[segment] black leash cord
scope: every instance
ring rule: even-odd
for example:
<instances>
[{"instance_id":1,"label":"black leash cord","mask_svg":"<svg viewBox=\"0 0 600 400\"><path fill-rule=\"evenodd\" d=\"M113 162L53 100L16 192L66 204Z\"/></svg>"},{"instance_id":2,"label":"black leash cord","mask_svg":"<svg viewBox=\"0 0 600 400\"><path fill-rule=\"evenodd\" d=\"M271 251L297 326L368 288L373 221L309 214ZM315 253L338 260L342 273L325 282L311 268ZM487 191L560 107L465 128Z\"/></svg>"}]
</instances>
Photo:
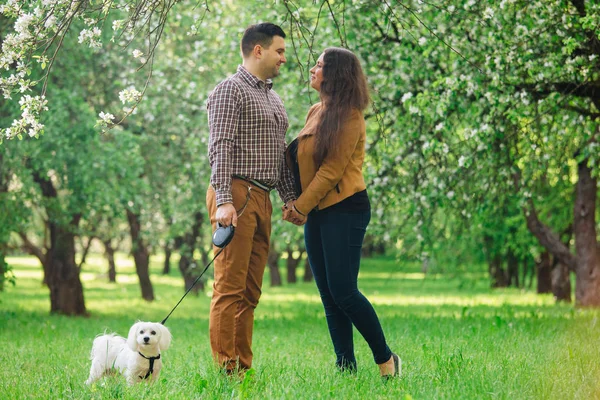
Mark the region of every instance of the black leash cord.
<instances>
[{"instance_id":1,"label":"black leash cord","mask_svg":"<svg viewBox=\"0 0 600 400\"><path fill-rule=\"evenodd\" d=\"M164 325L167 320L174 311L196 284L204 274L217 257L221 254L225 247L222 247L216 254L212 259L206 266L202 272L196 279L192 285L188 289L179 301L169 313L162 321L161 324ZM244 205L239 210L235 210L239 217L242 215L246 208L249 201L252 187L248 185L248 190Z\"/></svg>"},{"instance_id":2,"label":"black leash cord","mask_svg":"<svg viewBox=\"0 0 600 400\"><path fill-rule=\"evenodd\" d=\"M169 313L162 321L161 324L164 325L167 320L174 311L196 284L204 274L217 257L219 256L224 249L225 248L221 248L207 265L200 275L198 276L194 282L188 289L179 301Z\"/></svg>"}]
</instances>

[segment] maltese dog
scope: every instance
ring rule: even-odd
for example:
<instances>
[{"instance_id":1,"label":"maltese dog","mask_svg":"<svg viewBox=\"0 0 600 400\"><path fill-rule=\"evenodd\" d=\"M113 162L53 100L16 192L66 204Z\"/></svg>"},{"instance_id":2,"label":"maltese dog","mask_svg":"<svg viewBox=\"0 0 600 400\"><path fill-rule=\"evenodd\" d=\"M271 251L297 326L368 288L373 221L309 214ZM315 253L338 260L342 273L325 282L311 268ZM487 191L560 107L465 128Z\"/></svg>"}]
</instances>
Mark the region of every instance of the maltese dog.
<instances>
[{"instance_id":1,"label":"maltese dog","mask_svg":"<svg viewBox=\"0 0 600 400\"><path fill-rule=\"evenodd\" d=\"M162 365L161 356L161 351L169 348L171 340L171 334L165 326L159 323L145 322L138 322L132 326L126 339L113 333L98 336L94 339L90 357L92 362L89 377L85 383L89 385L102 377L115 371L125 375L129 386L147 379L153 382L158 379Z\"/></svg>"}]
</instances>

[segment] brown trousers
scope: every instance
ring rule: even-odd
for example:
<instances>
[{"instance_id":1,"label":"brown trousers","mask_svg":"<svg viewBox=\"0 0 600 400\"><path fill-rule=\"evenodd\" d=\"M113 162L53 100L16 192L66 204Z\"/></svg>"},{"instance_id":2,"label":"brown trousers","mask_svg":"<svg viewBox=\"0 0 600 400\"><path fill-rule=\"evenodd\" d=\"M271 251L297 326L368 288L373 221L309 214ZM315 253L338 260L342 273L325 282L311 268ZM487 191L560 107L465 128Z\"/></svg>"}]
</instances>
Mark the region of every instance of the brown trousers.
<instances>
[{"instance_id":1,"label":"brown trousers","mask_svg":"<svg viewBox=\"0 0 600 400\"><path fill-rule=\"evenodd\" d=\"M232 181L233 204L240 215L233 239L214 262L214 281L209 324L210 340L213 357L218 364L229 370L251 368L253 354L251 349L254 317L254 310L259 302L264 272L267 261L270 242L272 205L270 200L269 193L243 180L235 178ZM214 190L210 185L207 191L207 204L213 230L216 226L216 199ZM240 212L246 201L249 186L251 188L248 202L244 211Z\"/></svg>"}]
</instances>

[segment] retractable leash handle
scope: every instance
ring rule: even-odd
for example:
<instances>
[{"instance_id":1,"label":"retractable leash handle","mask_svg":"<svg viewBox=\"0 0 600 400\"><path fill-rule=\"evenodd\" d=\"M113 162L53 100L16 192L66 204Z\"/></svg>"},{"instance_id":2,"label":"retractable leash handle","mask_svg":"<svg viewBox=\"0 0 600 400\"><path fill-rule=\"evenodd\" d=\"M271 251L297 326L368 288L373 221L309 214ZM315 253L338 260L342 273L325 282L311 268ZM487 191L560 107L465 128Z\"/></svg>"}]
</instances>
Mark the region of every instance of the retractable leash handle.
<instances>
[{"instance_id":1,"label":"retractable leash handle","mask_svg":"<svg viewBox=\"0 0 600 400\"><path fill-rule=\"evenodd\" d=\"M217 222L217 228L213 234L213 244L220 249L206 266L199 276L195 280L172 310L169 313L161 322L162 325L164 325L169 317L192 289L208 269L217 257L222 253L224 249L231 241L234 235L235 229L232 225L226 227L222 226Z\"/></svg>"},{"instance_id":2,"label":"retractable leash handle","mask_svg":"<svg viewBox=\"0 0 600 400\"><path fill-rule=\"evenodd\" d=\"M233 238L235 231L234 225L222 226L217 220L216 226L217 226L212 239L214 245L220 249L206 266L202 272L188 289L179 301L160 324L164 325L167 320L181 302L196 284L214 261L222 252L226 246L230 243ZM246 208L250 199L252 187L248 185L248 190L245 201L241 209L237 211L238 218L242 215Z\"/></svg>"},{"instance_id":3,"label":"retractable leash handle","mask_svg":"<svg viewBox=\"0 0 600 400\"><path fill-rule=\"evenodd\" d=\"M219 222L216 223L217 227L213 235L212 240L214 245L222 249L230 243L234 235L235 229L233 225L226 226L222 226Z\"/></svg>"}]
</instances>

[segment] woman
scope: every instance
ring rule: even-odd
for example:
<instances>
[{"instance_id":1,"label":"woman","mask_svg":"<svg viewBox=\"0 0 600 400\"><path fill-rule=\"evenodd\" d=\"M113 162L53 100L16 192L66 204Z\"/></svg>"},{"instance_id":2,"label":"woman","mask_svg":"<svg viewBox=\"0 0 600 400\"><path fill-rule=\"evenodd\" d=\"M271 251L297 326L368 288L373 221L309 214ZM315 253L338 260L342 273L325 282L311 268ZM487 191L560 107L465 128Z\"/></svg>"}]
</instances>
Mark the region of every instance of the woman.
<instances>
[{"instance_id":1,"label":"woman","mask_svg":"<svg viewBox=\"0 0 600 400\"><path fill-rule=\"evenodd\" d=\"M363 110L370 104L367 83L358 58L350 51L340 48L327 48L311 70L311 87L320 93L321 102L316 104L309 110L305 125L298 137L288 148L286 159L296 178L298 197L291 209L284 209L284 219L299 225L305 224L305 243L310 264L324 307L331 338L337 358L336 365L341 370L355 371L357 367L354 352L352 329L353 324L368 343L382 375L386 379L400 374L401 360L388 347L378 318L371 304L358 290L357 281L362 245L367 226L370 220L370 205L362 172L365 151L366 131Z\"/></svg>"}]
</instances>

